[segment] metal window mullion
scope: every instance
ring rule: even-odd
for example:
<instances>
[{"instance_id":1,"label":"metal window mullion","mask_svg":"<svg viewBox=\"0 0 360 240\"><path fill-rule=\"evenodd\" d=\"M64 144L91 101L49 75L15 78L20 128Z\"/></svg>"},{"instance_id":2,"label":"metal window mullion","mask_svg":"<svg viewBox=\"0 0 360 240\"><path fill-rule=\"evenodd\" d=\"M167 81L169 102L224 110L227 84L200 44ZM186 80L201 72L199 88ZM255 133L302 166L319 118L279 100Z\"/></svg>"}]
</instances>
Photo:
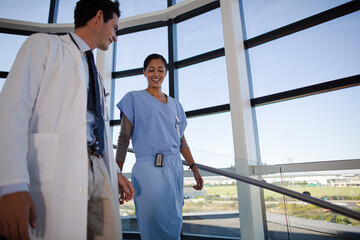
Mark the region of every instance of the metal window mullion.
<instances>
[{"instance_id":1,"label":"metal window mullion","mask_svg":"<svg viewBox=\"0 0 360 240\"><path fill-rule=\"evenodd\" d=\"M169 95L174 98L178 100L179 100L179 94L178 75L174 64L177 57L177 36L176 25L174 21L169 19L168 24L168 55L169 53L168 60L168 67L169 87Z\"/></svg>"},{"instance_id":2,"label":"metal window mullion","mask_svg":"<svg viewBox=\"0 0 360 240\"><path fill-rule=\"evenodd\" d=\"M58 12L59 0L51 0L50 4L49 13L48 23L56 23L57 21Z\"/></svg>"}]
</instances>

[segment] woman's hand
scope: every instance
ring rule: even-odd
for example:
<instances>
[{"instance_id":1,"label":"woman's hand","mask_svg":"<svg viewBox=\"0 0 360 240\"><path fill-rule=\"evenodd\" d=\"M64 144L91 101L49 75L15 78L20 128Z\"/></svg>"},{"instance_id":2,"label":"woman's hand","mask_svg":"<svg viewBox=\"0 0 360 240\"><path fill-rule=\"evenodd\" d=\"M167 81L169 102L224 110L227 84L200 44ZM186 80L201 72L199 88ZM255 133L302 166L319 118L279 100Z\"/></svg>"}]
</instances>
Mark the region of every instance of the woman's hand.
<instances>
[{"instance_id":1,"label":"woman's hand","mask_svg":"<svg viewBox=\"0 0 360 240\"><path fill-rule=\"evenodd\" d=\"M196 169L193 173L195 179L197 184L192 187L196 190L201 190L203 187L203 180L198 170Z\"/></svg>"},{"instance_id":2,"label":"woman's hand","mask_svg":"<svg viewBox=\"0 0 360 240\"><path fill-rule=\"evenodd\" d=\"M188 146L184 148L183 148L180 150L188 165L193 172L194 177L196 181L196 185L195 185L192 187L196 190L201 190L203 187L203 180L195 163L190 150ZM185 136L183 136L182 139L183 141L185 138Z\"/></svg>"}]
</instances>

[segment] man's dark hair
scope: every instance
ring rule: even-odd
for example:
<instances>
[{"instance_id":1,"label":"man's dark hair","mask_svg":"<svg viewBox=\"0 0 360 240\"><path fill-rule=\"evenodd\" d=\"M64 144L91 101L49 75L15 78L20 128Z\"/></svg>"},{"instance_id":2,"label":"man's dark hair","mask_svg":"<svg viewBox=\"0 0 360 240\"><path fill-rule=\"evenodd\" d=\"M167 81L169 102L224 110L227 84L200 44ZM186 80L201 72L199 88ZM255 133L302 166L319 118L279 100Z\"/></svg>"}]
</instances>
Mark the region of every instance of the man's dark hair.
<instances>
[{"instance_id":1,"label":"man's dark hair","mask_svg":"<svg viewBox=\"0 0 360 240\"><path fill-rule=\"evenodd\" d=\"M144 61L143 66L143 70L146 71L146 69L148 66L150 61L154 59L160 59L163 63L165 67L166 70L168 70L168 68L166 60L162 55L158 54L150 54Z\"/></svg>"},{"instance_id":2,"label":"man's dark hair","mask_svg":"<svg viewBox=\"0 0 360 240\"><path fill-rule=\"evenodd\" d=\"M75 29L81 27L86 26L87 22L94 17L99 10L102 10L104 18L104 22L107 22L113 18L113 14L115 13L119 18L120 16L119 4L118 2L114 2L110 0L81 0L76 3L76 6L74 12L74 17Z\"/></svg>"}]
</instances>

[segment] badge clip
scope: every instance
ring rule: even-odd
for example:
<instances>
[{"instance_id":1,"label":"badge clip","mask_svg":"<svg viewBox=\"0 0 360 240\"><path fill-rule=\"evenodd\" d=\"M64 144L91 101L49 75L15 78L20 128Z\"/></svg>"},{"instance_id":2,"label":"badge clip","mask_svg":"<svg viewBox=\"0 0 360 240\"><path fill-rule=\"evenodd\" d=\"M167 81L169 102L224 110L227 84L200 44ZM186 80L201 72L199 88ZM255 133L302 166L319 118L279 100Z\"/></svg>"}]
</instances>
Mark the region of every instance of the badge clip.
<instances>
[{"instance_id":1,"label":"badge clip","mask_svg":"<svg viewBox=\"0 0 360 240\"><path fill-rule=\"evenodd\" d=\"M163 167L164 165L164 155L159 153L158 152L155 156L155 160L154 165L157 167Z\"/></svg>"}]
</instances>

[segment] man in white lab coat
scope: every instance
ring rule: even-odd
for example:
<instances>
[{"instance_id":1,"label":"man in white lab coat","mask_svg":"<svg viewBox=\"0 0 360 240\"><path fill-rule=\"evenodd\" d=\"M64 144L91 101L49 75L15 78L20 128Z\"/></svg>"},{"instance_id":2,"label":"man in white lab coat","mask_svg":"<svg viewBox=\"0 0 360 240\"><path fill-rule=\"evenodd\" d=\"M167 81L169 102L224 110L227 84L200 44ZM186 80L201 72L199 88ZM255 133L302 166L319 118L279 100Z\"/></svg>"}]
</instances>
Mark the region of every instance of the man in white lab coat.
<instances>
[{"instance_id":1,"label":"man in white lab coat","mask_svg":"<svg viewBox=\"0 0 360 240\"><path fill-rule=\"evenodd\" d=\"M90 69L84 51L96 49L107 50L109 45L117 39L116 34L120 14L119 4L108 0L80 0L75 7L75 32L62 36L43 34L34 34L27 39L21 48L0 94L0 236L12 239L121 239L121 224L119 212L118 190L120 190L120 201L127 201L133 198L134 190L130 182L121 174L114 161L102 79L97 76L100 87L102 116L105 121L104 141L105 149L101 152L95 151L99 139L94 131L97 127L96 114L90 111L87 103L88 95Z\"/></svg>"}]
</instances>

